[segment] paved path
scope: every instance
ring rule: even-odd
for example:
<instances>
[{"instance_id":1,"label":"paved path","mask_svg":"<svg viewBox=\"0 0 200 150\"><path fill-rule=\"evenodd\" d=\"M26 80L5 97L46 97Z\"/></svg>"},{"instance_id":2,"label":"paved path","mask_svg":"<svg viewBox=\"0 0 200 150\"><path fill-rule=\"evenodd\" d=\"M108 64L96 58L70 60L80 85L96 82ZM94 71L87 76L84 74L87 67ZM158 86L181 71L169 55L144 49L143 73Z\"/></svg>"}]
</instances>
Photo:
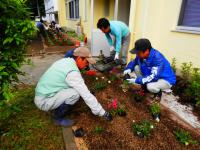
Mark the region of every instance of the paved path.
<instances>
[{"instance_id":1,"label":"paved path","mask_svg":"<svg viewBox=\"0 0 200 150\"><path fill-rule=\"evenodd\" d=\"M24 76L19 76L20 81L25 84L29 84L33 85L36 84L39 79L44 72L50 67L52 63L59 59L63 57L63 54L53 54L51 55L45 55L43 58L42 56L30 57L31 61L32 61L33 65L25 65L22 67L22 71L23 71L27 74Z\"/></svg>"}]
</instances>

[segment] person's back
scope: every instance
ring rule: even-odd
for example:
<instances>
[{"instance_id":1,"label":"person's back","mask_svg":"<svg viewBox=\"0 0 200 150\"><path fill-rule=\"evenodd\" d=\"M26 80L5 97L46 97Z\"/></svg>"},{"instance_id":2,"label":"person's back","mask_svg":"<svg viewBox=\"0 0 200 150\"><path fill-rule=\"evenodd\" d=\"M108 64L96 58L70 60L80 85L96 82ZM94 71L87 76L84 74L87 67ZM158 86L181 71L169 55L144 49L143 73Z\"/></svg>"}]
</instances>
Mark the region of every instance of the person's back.
<instances>
[{"instance_id":1,"label":"person's back","mask_svg":"<svg viewBox=\"0 0 200 150\"><path fill-rule=\"evenodd\" d=\"M124 37L129 33L129 28L128 27L124 22L120 21L110 21L111 30L111 34L116 30L121 32L123 38Z\"/></svg>"}]
</instances>

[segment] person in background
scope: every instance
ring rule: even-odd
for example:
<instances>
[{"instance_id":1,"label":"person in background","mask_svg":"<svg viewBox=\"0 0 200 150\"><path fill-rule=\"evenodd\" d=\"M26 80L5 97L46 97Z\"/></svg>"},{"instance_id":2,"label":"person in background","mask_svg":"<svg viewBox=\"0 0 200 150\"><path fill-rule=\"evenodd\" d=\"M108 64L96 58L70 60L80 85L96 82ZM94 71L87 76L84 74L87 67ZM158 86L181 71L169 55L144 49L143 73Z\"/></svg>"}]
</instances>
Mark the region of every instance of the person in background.
<instances>
[{"instance_id":1,"label":"person in background","mask_svg":"<svg viewBox=\"0 0 200 150\"><path fill-rule=\"evenodd\" d=\"M40 33L43 37L45 33L45 28L43 22L43 20L41 18L40 21L36 22L36 27L37 27L39 31L38 32L38 37L39 35Z\"/></svg>"},{"instance_id":2,"label":"person in background","mask_svg":"<svg viewBox=\"0 0 200 150\"><path fill-rule=\"evenodd\" d=\"M49 111L53 110L53 114L52 116L56 124L63 126L70 126L74 124L73 120L63 118L68 114L72 108L73 105L78 101L81 96L85 102L91 110L93 114L100 116L104 118L108 121L112 121L112 115L104 110L104 109L93 94L91 94L84 82L84 81L79 70L85 68L90 63L96 62L89 56L91 56L90 52L87 48L83 47L75 48L73 55L77 58L82 58L86 62L84 66L80 67L76 65L79 64L78 60L69 57L67 58L63 58L59 60L52 64L48 70L43 74L39 81L35 90L35 97L34 101L37 107L41 110L45 111Z\"/></svg>"},{"instance_id":3,"label":"person in background","mask_svg":"<svg viewBox=\"0 0 200 150\"><path fill-rule=\"evenodd\" d=\"M128 26L124 23L120 21L110 21L105 18L102 18L98 20L97 27L98 28L104 33L105 33L107 40L110 46L111 56L115 57L114 58L114 60L119 59L120 55L120 51L121 52L123 64L126 64L127 58L127 54L130 42L130 32ZM115 42L114 43L111 37L112 36L114 36L115 40Z\"/></svg>"},{"instance_id":4,"label":"person in background","mask_svg":"<svg viewBox=\"0 0 200 150\"><path fill-rule=\"evenodd\" d=\"M176 78L175 74L168 61L160 52L152 47L150 41L147 39L140 39L135 42L135 47L129 53L136 54L136 58L128 64L124 71L124 75L129 74L132 72L134 72L136 76L130 79L126 79L130 82L128 83L136 84L140 84L145 86L148 91L155 94L155 98L157 95L159 99L160 98L162 93L162 91L170 91L170 89L176 82Z\"/></svg>"}]
</instances>

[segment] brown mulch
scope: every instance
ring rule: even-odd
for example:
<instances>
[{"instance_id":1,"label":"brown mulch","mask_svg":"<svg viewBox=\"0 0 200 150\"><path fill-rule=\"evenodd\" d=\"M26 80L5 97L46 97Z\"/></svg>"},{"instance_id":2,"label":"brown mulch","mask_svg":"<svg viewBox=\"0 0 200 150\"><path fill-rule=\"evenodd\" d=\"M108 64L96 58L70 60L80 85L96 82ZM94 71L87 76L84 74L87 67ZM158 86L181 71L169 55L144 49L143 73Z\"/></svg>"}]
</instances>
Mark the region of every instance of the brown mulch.
<instances>
[{"instance_id":1,"label":"brown mulch","mask_svg":"<svg viewBox=\"0 0 200 150\"><path fill-rule=\"evenodd\" d=\"M95 92L95 95L104 108L106 108L109 100L117 98L120 103L125 105L127 114L125 117L115 116L112 122L107 122L103 119L99 117L94 116L82 100L76 105L74 110L70 117L74 119L77 123L76 126L81 127L85 130L86 134L85 133L84 139L89 149L96 149L94 150L103 149L123 149L132 150L130 149L155 150L160 149L167 150L178 150L187 149L196 150L200 148L200 144L185 146L179 143L173 133L175 129L184 128L169 118L166 112L161 112L161 121L158 123L154 122L152 119L148 106L146 106L144 102L135 102L130 91L125 93L121 89L119 86L121 81L118 80L108 85L107 88L101 91ZM150 137L146 138L140 138L134 135L132 131L131 126L133 120L137 122L142 120L147 119L155 123L155 127ZM84 76L86 83L90 89L94 83L95 79ZM104 130L102 133L98 134L93 131L96 126L101 126ZM200 143L200 137L193 133L191 133L192 137Z\"/></svg>"}]
</instances>

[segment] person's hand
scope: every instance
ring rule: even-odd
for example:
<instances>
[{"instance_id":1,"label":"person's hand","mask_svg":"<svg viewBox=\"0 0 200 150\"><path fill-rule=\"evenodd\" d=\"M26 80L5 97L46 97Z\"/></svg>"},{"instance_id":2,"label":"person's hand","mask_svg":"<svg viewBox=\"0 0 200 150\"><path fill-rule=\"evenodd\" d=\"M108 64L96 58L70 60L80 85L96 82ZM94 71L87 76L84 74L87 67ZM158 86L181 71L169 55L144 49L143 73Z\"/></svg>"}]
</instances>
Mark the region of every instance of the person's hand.
<instances>
[{"instance_id":1,"label":"person's hand","mask_svg":"<svg viewBox=\"0 0 200 150\"><path fill-rule=\"evenodd\" d=\"M110 52L114 51L115 50L114 46L111 46L110 48Z\"/></svg>"},{"instance_id":2,"label":"person's hand","mask_svg":"<svg viewBox=\"0 0 200 150\"><path fill-rule=\"evenodd\" d=\"M102 116L108 121L112 121L112 116L109 112L104 112L106 113Z\"/></svg>"},{"instance_id":3,"label":"person's hand","mask_svg":"<svg viewBox=\"0 0 200 150\"><path fill-rule=\"evenodd\" d=\"M119 58L119 53L116 52L114 60L118 60Z\"/></svg>"},{"instance_id":4,"label":"person's hand","mask_svg":"<svg viewBox=\"0 0 200 150\"><path fill-rule=\"evenodd\" d=\"M132 84L135 84L136 78L130 78L132 79L127 79L128 82Z\"/></svg>"},{"instance_id":5,"label":"person's hand","mask_svg":"<svg viewBox=\"0 0 200 150\"><path fill-rule=\"evenodd\" d=\"M124 75L129 74L131 73L131 69L128 69L123 72Z\"/></svg>"}]
</instances>

